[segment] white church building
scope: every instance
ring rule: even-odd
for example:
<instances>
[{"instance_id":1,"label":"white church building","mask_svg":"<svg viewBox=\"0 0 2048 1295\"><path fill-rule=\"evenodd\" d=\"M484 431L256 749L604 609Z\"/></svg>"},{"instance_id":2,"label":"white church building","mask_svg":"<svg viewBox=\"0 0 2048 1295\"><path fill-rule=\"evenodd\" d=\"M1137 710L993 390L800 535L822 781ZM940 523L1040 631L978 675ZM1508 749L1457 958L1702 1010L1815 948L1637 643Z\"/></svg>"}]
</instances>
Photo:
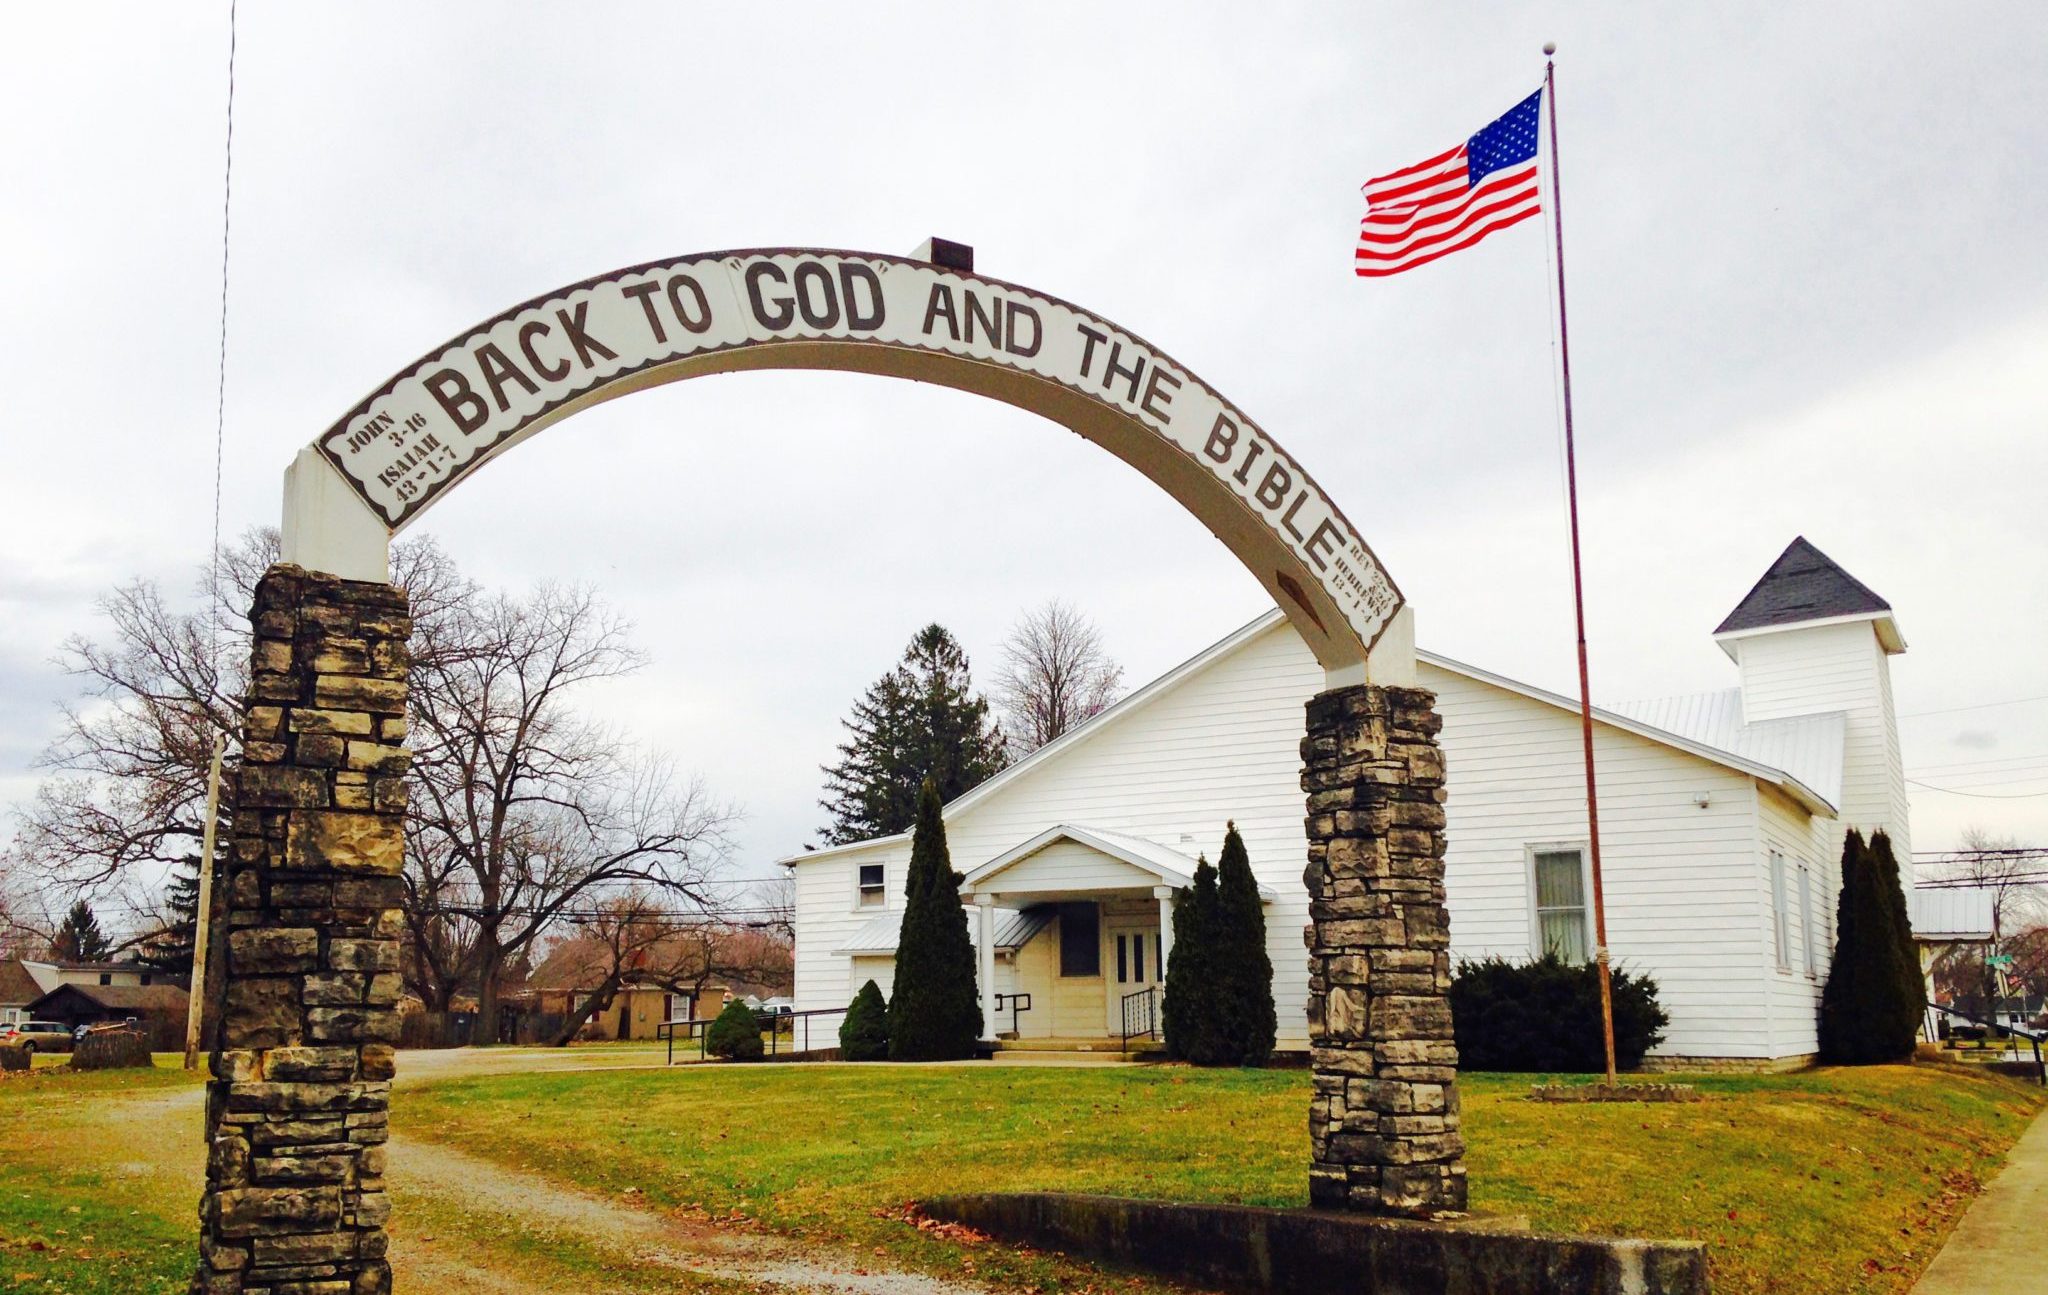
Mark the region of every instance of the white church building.
<instances>
[{"instance_id":1,"label":"white church building","mask_svg":"<svg viewBox=\"0 0 2048 1295\"><path fill-rule=\"evenodd\" d=\"M1905 789L1888 662L1906 647L1888 604L1802 538L1795 540L1713 634L1734 665L1735 687L1594 709L1603 863L1610 949L1618 965L1653 977L1670 1022L1652 1065L1795 1065L1816 1052L1816 1010L1832 947L1840 842L1846 827L1888 830L1901 860L1910 857ZM1229 820L1236 822L1263 890L1282 1050L1305 1049L1307 980L1304 797L1298 783L1305 702L1324 687L1324 672L1280 612L1261 617L945 806L944 820L977 943L987 1034L1088 1044L1122 1037L1125 1016L1157 994L1170 945L1169 904L1204 854L1216 858ZM1437 694L1447 769L1447 891L1454 962L1498 955L1522 960L1548 949L1583 960L1593 948L1580 720L1576 700L1426 651L1417 653L1417 684ZM798 1009L843 1007L866 979L890 987L910 843L907 833L785 858L796 879L796 995Z\"/></svg>"}]
</instances>

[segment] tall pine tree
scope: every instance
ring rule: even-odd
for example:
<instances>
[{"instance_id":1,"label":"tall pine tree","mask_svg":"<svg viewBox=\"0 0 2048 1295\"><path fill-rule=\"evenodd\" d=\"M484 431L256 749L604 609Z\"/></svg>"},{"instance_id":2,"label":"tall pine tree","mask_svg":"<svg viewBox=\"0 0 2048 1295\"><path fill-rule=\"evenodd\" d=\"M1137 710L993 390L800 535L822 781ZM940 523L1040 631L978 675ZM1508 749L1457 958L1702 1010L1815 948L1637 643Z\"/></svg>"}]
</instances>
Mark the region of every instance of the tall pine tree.
<instances>
[{"instance_id":1,"label":"tall pine tree","mask_svg":"<svg viewBox=\"0 0 2048 1295\"><path fill-rule=\"evenodd\" d=\"M1273 976L1261 900L1245 846L1233 823L1229 823L1219 863L1216 933L1217 953L1214 966L1217 1031L1221 1045L1218 1064L1261 1065L1270 1056L1276 1043L1277 1019L1272 990Z\"/></svg>"},{"instance_id":2,"label":"tall pine tree","mask_svg":"<svg viewBox=\"0 0 2048 1295\"><path fill-rule=\"evenodd\" d=\"M1820 1060L1834 1064L1875 1064L1901 1061L1911 1057L1921 1010L1920 984L1909 930L1904 923L1904 900L1888 839L1882 833L1869 845L1858 830L1852 829L1845 835L1836 945L1820 1007L1818 1037Z\"/></svg>"},{"instance_id":3,"label":"tall pine tree","mask_svg":"<svg viewBox=\"0 0 2048 1295\"><path fill-rule=\"evenodd\" d=\"M898 665L868 688L843 723L849 738L839 745L840 759L825 768L827 797L820 802L833 820L821 832L828 844L841 844L899 833L909 828L916 817L920 785L928 778L935 784L942 803L952 800L1004 768L1005 742L985 698L973 692L967 656L947 630L934 622L915 634Z\"/></svg>"},{"instance_id":4,"label":"tall pine tree","mask_svg":"<svg viewBox=\"0 0 2048 1295\"><path fill-rule=\"evenodd\" d=\"M961 877L951 867L937 786L929 777L921 783L906 888L906 904L899 932L892 990L888 1004L888 1050L892 1061L956 1060L973 1056L984 1023L975 981L975 954L959 892Z\"/></svg>"},{"instance_id":5,"label":"tall pine tree","mask_svg":"<svg viewBox=\"0 0 2048 1295\"><path fill-rule=\"evenodd\" d=\"M1924 1015L1926 994L1899 864L1893 851L1888 833L1880 829L1869 840L1868 851L1878 887L1892 918L1902 982L1898 1011L1909 1014L1915 1034Z\"/></svg>"},{"instance_id":6,"label":"tall pine tree","mask_svg":"<svg viewBox=\"0 0 2048 1295\"><path fill-rule=\"evenodd\" d=\"M1172 912L1173 942L1168 959L1162 1017L1167 1054L1175 1059L1201 1063L1221 1050L1210 992L1216 959L1219 889L1216 869L1202 856L1198 860L1191 885L1175 893Z\"/></svg>"},{"instance_id":7,"label":"tall pine tree","mask_svg":"<svg viewBox=\"0 0 2048 1295\"><path fill-rule=\"evenodd\" d=\"M164 902L168 918L164 929L136 949L136 960L146 966L189 977L195 952L199 880L199 858L188 856L177 864L165 887Z\"/></svg>"},{"instance_id":8,"label":"tall pine tree","mask_svg":"<svg viewBox=\"0 0 2048 1295\"><path fill-rule=\"evenodd\" d=\"M106 961L113 954L113 944L104 932L87 902L81 899L74 904L53 938L51 950L52 955L58 962L95 963Z\"/></svg>"}]
</instances>

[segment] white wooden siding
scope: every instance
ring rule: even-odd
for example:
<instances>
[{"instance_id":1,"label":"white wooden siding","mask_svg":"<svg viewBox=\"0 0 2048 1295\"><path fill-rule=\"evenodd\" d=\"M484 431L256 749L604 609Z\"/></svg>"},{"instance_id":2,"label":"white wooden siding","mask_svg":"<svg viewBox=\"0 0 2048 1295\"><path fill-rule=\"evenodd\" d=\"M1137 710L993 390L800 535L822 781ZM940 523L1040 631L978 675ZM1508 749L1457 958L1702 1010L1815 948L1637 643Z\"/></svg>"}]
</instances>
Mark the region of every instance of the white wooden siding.
<instances>
[{"instance_id":1,"label":"white wooden siding","mask_svg":"<svg viewBox=\"0 0 2048 1295\"><path fill-rule=\"evenodd\" d=\"M1671 1022L1661 1054L1760 1058L1769 1054L1763 1025L1764 987L1754 960L1757 905L1751 860L1754 785L1748 777L1638 736L1596 723L1595 743L1609 946L1616 965L1653 975ZM1447 891L1454 958L1465 960L1495 955L1521 961L1535 942L1526 848L1534 844L1587 840L1581 729L1573 713L1425 664L1418 683L1437 692L1447 773Z\"/></svg>"},{"instance_id":2,"label":"white wooden siding","mask_svg":"<svg viewBox=\"0 0 2048 1295\"><path fill-rule=\"evenodd\" d=\"M1890 684L1889 661L1870 621L1782 629L1731 640L1740 668L1744 717L1749 722L1839 710L1847 715L1840 827L1857 826L1868 835L1881 827L1890 834L1897 858L1910 859L1910 832L1902 761Z\"/></svg>"},{"instance_id":3,"label":"white wooden siding","mask_svg":"<svg viewBox=\"0 0 2048 1295\"><path fill-rule=\"evenodd\" d=\"M1265 908L1282 1047L1305 1047L1306 984L1303 797L1298 782L1304 703L1324 686L1322 671L1292 628L1281 622L948 817L953 866L965 873L1062 821L1144 837L1191 856L1219 852L1227 820L1236 820L1258 879L1279 897ZM1672 1020L1662 1054L1759 1058L1813 1050L1793 1024L1801 987L1774 983L1758 785L1742 774L1648 739L1598 724L1596 742L1610 945L1619 964L1652 974ZM1437 692L1449 778L1447 880L1454 958L1528 957L1533 921L1525 857L1528 844L1586 839L1579 719L1571 712L1425 662L1418 682ZM864 919L851 905L853 863L866 852L799 862L798 995L809 1006L807 976L824 980L833 999L844 995L846 958L828 955ZM1035 995L1026 1033L1080 1028L1085 1019L1065 985L1046 983L1038 960L1057 957L1056 933L1048 929L1018 956L1017 983ZM1769 816L1788 841L1787 857L1815 858L1815 831L1803 811L1773 791ZM1835 894L1830 870L1816 873L1816 894ZM1784 1039L1773 1039L1773 1019L1785 1021ZM815 910L823 933L804 931Z\"/></svg>"},{"instance_id":4,"label":"white wooden siding","mask_svg":"<svg viewBox=\"0 0 2048 1295\"><path fill-rule=\"evenodd\" d=\"M863 926L885 911L899 911L902 905L902 869L907 863L908 845L878 846L829 855L794 867L795 901L794 995L798 1011L844 1007L872 970L855 975L846 955L837 952ZM860 908L857 893L858 865L885 860L885 907ZM886 996L891 981L886 971L894 959L881 959L886 973L876 977Z\"/></svg>"},{"instance_id":5,"label":"white wooden siding","mask_svg":"<svg viewBox=\"0 0 2048 1295\"><path fill-rule=\"evenodd\" d=\"M1814 820L1775 789L1760 789L1757 877L1762 903L1760 909L1759 968L1768 992L1768 1024L1773 1056L1795 1056L1817 1052L1817 1017L1820 995L1831 960L1834 908L1839 889L1839 855L1830 856L1829 843L1839 838L1827 820ZM1769 857L1774 849L1785 859L1788 942L1786 968L1780 970L1775 953ZM1798 872L1803 866L1809 872L1817 973L1806 973L1806 914L1802 911Z\"/></svg>"},{"instance_id":6,"label":"white wooden siding","mask_svg":"<svg viewBox=\"0 0 2048 1295\"><path fill-rule=\"evenodd\" d=\"M1159 883L1157 876L1075 841L1057 841L1006 867L979 885L980 890L1000 895L1017 892L1021 898L1031 893L1085 892L1138 887L1148 888Z\"/></svg>"}]
</instances>

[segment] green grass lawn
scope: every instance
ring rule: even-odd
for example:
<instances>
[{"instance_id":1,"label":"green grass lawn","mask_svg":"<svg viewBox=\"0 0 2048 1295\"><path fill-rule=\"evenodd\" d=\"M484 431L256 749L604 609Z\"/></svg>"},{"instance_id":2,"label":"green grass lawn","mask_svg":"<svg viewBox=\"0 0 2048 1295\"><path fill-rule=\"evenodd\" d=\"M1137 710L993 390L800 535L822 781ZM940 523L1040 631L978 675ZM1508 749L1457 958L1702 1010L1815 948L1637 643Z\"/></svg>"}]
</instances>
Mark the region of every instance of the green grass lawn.
<instances>
[{"instance_id":1,"label":"green grass lawn","mask_svg":"<svg viewBox=\"0 0 2048 1295\"><path fill-rule=\"evenodd\" d=\"M181 1071L182 1056L159 1053L156 1069L75 1073L58 1066L36 1068L30 1075L0 1075L0 1079L0 1295L32 1291L42 1295L161 1295L185 1290L197 1259L196 1211L203 1168L199 1077ZM743 1289L728 1282L695 1278L612 1251L584 1236L561 1233L509 1212L475 1209L397 1190L394 1235L440 1240L441 1248L489 1272L515 1274L554 1290L590 1290L623 1295Z\"/></svg>"},{"instance_id":2,"label":"green grass lawn","mask_svg":"<svg viewBox=\"0 0 2048 1295\"><path fill-rule=\"evenodd\" d=\"M897 1211L917 1196L963 1191L1049 1189L1292 1206L1305 1204L1307 1074L1300 1071L799 1066L691 1067L674 1071L501 1076L450 1081L400 1094L393 1114L401 1133L448 1142L501 1161L674 1209L741 1216L778 1231L882 1248L912 1265L1049 1288L1081 1280L1080 1270L1037 1256L953 1243L906 1227ZM1904 1291L2043 1102L2040 1089L1951 1066L1921 1065L1698 1080L1713 1100L1689 1105L1550 1105L1525 1100L1529 1077L1470 1075L1463 1083L1474 1211L1527 1215L1538 1230L1603 1232L1708 1242L1718 1293Z\"/></svg>"},{"instance_id":3,"label":"green grass lawn","mask_svg":"<svg viewBox=\"0 0 2048 1295\"><path fill-rule=\"evenodd\" d=\"M965 1246L907 1225L901 1205L940 1192L1041 1188L1284 1205L1304 1203L1306 1074L1150 1068L691 1066L668 1070L478 1076L399 1091L393 1104L397 1129L637 1202L883 1251L909 1267L974 1274L1011 1288L1081 1288L1101 1278L1076 1264L993 1246ZM1475 1210L1529 1216L1538 1229L1697 1238L1710 1244L1717 1292L1904 1292L2043 1100L2041 1089L1960 1066L1918 1066L1698 1080L1713 1100L1688 1106L1550 1105L1525 1101L1528 1077L1470 1075L1463 1083ZM27 1289L88 1295L181 1290L191 1268L200 1153L194 1080L175 1069L81 1074L41 1069L0 1083L0 1293ZM666 1289L673 1279L508 1219L472 1217L429 1199L398 1200L400 1230L452 1242L477 1259L612 1290Z\"/></svg>"},{"instance_id":4,"label":"green grass lawn","mask_svg":"<svg viewBox=\"0 0 2048 1295\"><path fill-rule=\"evenodd\" d=\"M0 1267L0 1291L61 1291L73 1295L138 1295L183 1291L194 1267L196 1196L178 1178L124 1163L121 1142L137 1132L101 1118L110 1107L131 1098L197 1084L180 1069L79 1072L40 1068L28 1075L10 1075L0 1082ZM199 1150L195 1139L190 1155L196 1164ZM171 1191L176 1191L176 1209L169 1208Z\"/></svg>"}]
</instances>

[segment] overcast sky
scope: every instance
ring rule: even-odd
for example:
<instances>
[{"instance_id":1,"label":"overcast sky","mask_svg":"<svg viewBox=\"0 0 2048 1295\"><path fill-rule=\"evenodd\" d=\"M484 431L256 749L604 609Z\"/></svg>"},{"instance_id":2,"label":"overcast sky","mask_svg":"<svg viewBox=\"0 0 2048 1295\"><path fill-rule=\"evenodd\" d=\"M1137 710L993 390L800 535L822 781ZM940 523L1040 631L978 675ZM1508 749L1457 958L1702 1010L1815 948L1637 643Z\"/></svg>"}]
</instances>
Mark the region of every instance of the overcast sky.
<instances>
[{"instance_id":1,"label":"overcast sky","mask_svg":"<svg viewBox=\"0 0 2048 1295\"><path fill-rule=\"evenodd\" d=\"M472 323L553 287L641 260L730 247L809 245L904 253L933 233L975 245L978 270L1072 300L1155 342L1260 421L1340 502L1416 607L1423 647L1564 692L1574 681L1545 228L1533 221L1411 275L1361 282L1348 273L1363 180L1457 144L1540 81L1542 41L1556 39L1594 693L1605 700L1732 686L1735 672L1708 634L1790 539L1801 533L1892 602L1911 650L1892 662L1920 849L1949 847L1968 824L2048 845L2048 238L2048 18L2038 5L1500 6L290 5L250 1L239 14L223 514L228 534L278 519L280 474L296 450L391 374ZM964 393L856 375L744 374L674 385L588 411L509 454L419 524L488 583L592 580L636 625L650 668L592 701L746 806L741 857L756 867L815 838L819 774L849 703L931 619L953 628L985 678L1018 611L1058 594L1095 618L1135 686L1265 610L1263 591L1200 525L1132 470L1056 425ZM211 532L227 14L220 4L17 7L0 53L3 468L0 480L0 807L26 799L70 681L50 661L66 634L100 632L94 598L138 574L187 590Z\"/></svg>"}]
</instances>

